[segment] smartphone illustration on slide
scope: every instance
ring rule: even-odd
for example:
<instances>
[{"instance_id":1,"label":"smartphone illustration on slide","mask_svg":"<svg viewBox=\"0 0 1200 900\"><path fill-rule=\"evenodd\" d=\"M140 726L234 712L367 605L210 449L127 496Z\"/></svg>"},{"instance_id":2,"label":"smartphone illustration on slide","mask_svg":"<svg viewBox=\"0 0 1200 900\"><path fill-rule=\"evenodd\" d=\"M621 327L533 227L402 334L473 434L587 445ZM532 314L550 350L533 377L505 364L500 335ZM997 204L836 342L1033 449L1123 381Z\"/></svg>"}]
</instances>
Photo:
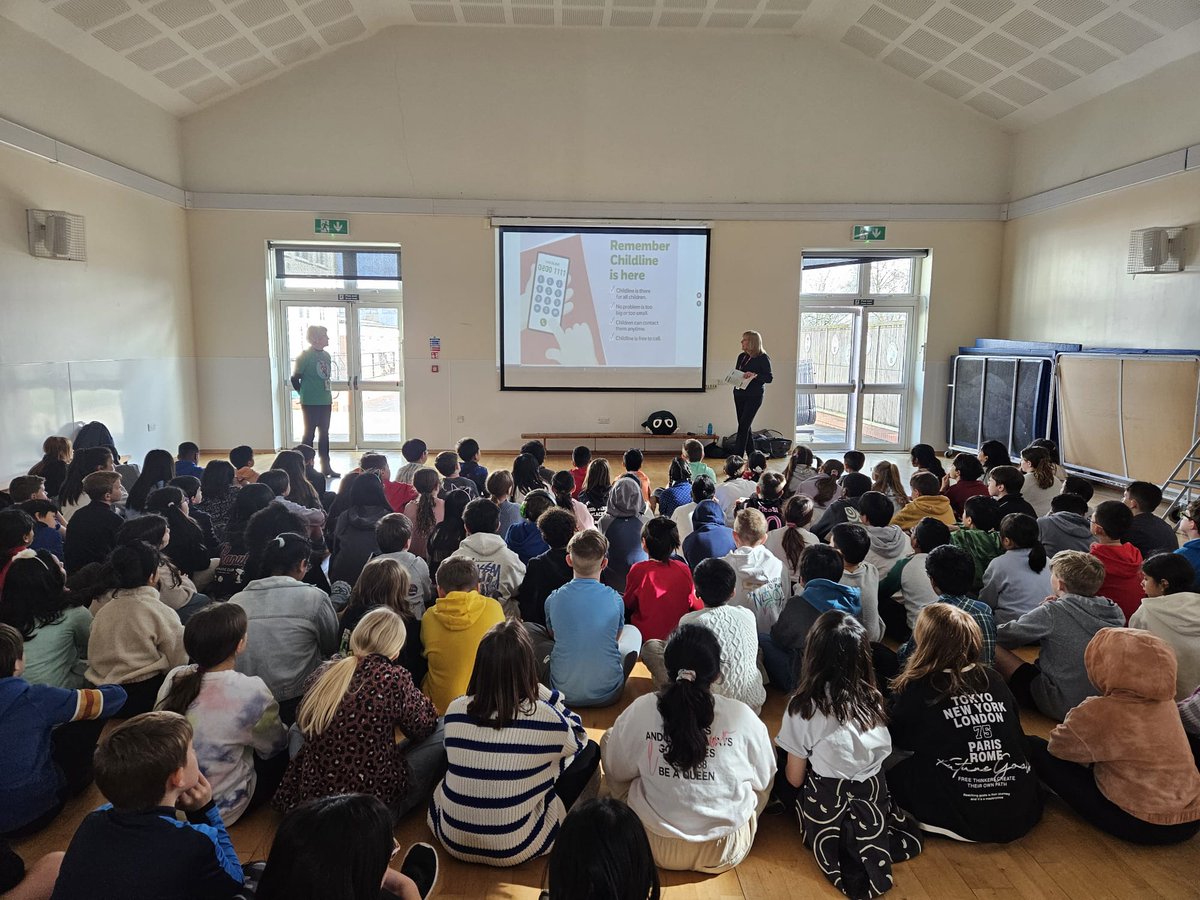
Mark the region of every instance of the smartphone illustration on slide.
<instances>
[{"instance_id":1,"label":"smartphone illustration on slide","mask_svg":"<svg viewBox=\"0 0 1200 900\"><path fill-rule=\"evenodd\" d=\"M531 330L553 334L560 330L566 294L570 260L566 257L539 252L531 276L530 304L528 326Z\"/></svg>"}]
</instances>

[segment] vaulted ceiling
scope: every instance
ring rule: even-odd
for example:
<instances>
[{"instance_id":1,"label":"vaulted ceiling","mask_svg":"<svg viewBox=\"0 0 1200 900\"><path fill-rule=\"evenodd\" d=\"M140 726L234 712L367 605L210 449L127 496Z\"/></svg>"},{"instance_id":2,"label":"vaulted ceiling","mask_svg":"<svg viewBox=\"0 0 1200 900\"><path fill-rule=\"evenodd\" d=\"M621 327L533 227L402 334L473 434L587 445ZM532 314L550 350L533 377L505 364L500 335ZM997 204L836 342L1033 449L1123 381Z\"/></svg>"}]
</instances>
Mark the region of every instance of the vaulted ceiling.
<instances>
[{"instance_id":1,"label":"vaulted ceiling","mask_svg":"<svg viewBox=\"0 0 1200 900\"><path fill-rule=\"evenodd\" d=\"M0 14L170 111L182 115L393 25L630 29L764 34L801 33L848 47L1016 131L1200 50L1200 0L0 0Z\"/></svg>"}]
</instances>

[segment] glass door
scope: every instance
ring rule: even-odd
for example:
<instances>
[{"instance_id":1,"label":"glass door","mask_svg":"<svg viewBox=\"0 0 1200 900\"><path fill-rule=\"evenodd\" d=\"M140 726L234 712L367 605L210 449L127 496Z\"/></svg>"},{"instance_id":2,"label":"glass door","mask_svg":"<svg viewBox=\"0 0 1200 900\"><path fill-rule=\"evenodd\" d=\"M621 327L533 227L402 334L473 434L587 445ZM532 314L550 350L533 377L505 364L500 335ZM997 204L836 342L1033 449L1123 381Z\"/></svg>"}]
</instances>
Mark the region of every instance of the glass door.
<instances>
[{"instance_id":1,"label":"glass door","mask_svg":"<svg viewBox=\"0 0 1200 900\"><path fill-rule=\"evenodd\" d=\"M861 332L861 312L858 308L803 307L800 314L797 374L796 441L811 444L814 449L843 449L854 445L857 414L859 353L858 345Z\"/></svg>"},{"instance_id":2,"label":"glass door","mask_svg":"<svg viewBox=\"0 0 1200 900\"><path fill-rule=\"evenodd\" d=\"M307 332L311 325L325 326L330 338L332 405L330 429L331 448L343 450L396 447L403 441L403 394L402 319L400 305L339 301L285 300L280 303L283 333L279 371L284 378L280 393L287 398L286 439L290 447L304 438L303 418L298 395L291 389L290 378L296 357L308 347Z\"/></svg>"},{"instance_id":3,"label":"glass door","mask_svg":"<svg viewBox=\"0 0 1200 900\"><path fill-rule=\"evenodd\" d=\"M907 401L912 369L915 307L910 305L878 306L802 306L800 316L797 379L796 440L811 445L814 449L837 450L851 449L895 450L905 444Z\"/></svg>"},{"instance_id":4,"label":"glass door","mask_svg":"<svg viewBox=\"0 0 1200 900\"><path fill-rule=\"evenodd\" d=\"M355 418L357 445L361 448L397 447L403 440L403 400L402 315L398 306L371 305L364 303L355 305L355 321L357 329L357 371L352 381L358 414Z\"/></svg>"}]
</instances>

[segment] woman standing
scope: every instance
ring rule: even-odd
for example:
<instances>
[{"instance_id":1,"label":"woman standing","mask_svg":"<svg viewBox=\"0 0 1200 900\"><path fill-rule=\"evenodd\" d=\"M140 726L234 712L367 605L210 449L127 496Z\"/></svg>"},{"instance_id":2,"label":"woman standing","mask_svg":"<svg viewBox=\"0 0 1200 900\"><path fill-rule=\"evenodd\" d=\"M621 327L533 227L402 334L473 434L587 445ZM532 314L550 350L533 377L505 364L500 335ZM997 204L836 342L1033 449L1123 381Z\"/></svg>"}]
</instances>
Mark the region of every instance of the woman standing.
<instances>
[{"instance_id":1,"label":"woman standing","mask_svg":"<svg viewBox=\"0 0 1200 900\"><path fill-rule=\"evenodd\" d=\"M312 325L308 328L306 336L310 346L297 357L291 379L292 386L299 393L305 429L301 443L313 446L316 433L320 429L318 451L322 466L322 473L331 478L339 477L332 469L329 457L329 432L332 404L331 380L332 370L331 357L325 350L329 343L328 330L323 326Z\"/></svg>"},{"instance_id":2,"label":"woman standing","mask_svg":"<svg viewBox=\"0 0 1200 900\"><path fill-rule=\"evenodd\" d=\"M737 421L737 440L734 453L744 457L749 449L753 419L762 403L764 386L773 380L770 360L763 349L761 334L755 331L746 331L741 338L741 352L734 367L743 374L743 384L735 387L733 392Z\"/></svg>"}]
</instances>

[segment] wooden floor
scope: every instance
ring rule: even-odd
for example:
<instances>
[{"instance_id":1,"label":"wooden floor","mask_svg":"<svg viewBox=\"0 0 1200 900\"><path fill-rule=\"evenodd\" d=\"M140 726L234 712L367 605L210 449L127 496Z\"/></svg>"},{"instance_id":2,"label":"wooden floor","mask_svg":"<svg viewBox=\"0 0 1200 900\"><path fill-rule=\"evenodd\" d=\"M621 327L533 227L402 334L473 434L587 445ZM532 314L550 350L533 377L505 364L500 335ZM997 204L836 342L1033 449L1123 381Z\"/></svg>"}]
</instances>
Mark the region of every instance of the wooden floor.
<instances>
[{"instance_id":1,"label":"wooden floor","mask_svg":"<svg viewBox=\"0 0 1200 900\"><path fill-rule=\"evenodd\" d=\"M1002 900L1021 898L1195 898L1200 896L1200 839L1174 848L1145 848L1127 844L1096 831L1051 796L1042 822L1026 837L1009 845L967 845L930 835L921 856L895 868L895 886L890 897ZM802 842L793 816L764 816L750 857L733 871L714 877L691 873L663 873L668 900L728 900L787 900L804 897L841 897L824 879ZM508 870L458 863L442 852L442 874L436 897L506 900L534 900L545 878L545 861L539 860ZM69 805L53 826L16 846L27 861L47 851L65 849L81 817L104 801L94 787ZM279 817L271 810L262 810L233 826L231 835L242 861L266 858ZM625 706L652 688L648 673L639 662L630 679L621 703L607 709L583 711L582 716L592 738L597 740ZM396 833L403 846L418 840L435 844L421 812L413 812L400 825ZM773 736L778 730L786 698L771 688L762 716ZM1023 715L1026 732L1046 736L1054 723L1038 714ZM647 473L657 480L665 473L666 460L648 457ZM511 460L498 454L484 458L485 466L510 465ZM619 462L618 454L607 454L612 462ZM562 459L553 458L552 467L562 465ZM335 457L335 465L341 466L345 457Z\"/></svg>"}]
</instances>

